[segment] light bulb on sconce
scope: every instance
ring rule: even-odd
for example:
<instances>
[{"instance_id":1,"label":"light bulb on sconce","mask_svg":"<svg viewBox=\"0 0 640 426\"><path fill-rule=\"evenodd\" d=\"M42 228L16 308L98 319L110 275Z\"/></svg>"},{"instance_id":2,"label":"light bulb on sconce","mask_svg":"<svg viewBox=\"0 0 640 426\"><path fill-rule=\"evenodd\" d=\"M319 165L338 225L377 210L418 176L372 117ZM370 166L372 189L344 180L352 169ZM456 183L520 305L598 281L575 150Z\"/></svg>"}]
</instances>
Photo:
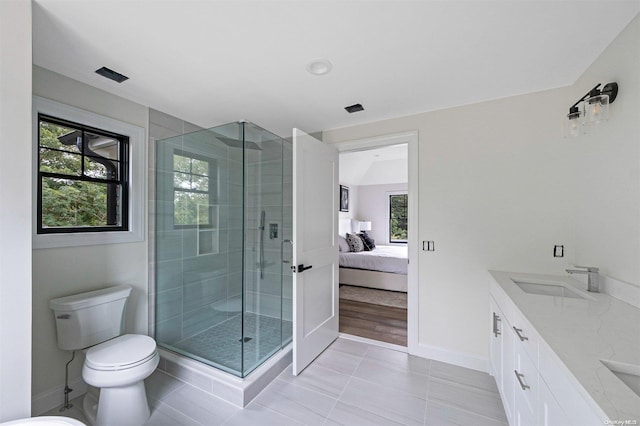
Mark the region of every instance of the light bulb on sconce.
<instances>
[{"instance_id":1,"label":"light bulb on sconce","mask_svg":"<svg viewBox=\"0 0 640 426\"><path fill-rule=\"evenodd\" d=\"M581 132L587 134L596 126L607 120L609 116L609 105L616 99L618 91L618 86L616 82L607 83L600 91L601 84L597 85L579 100L570 108L565 125L565 137L577 137ZM582 112L579 107L580 103L584 106Z\"/></svg>"}]
</instances>

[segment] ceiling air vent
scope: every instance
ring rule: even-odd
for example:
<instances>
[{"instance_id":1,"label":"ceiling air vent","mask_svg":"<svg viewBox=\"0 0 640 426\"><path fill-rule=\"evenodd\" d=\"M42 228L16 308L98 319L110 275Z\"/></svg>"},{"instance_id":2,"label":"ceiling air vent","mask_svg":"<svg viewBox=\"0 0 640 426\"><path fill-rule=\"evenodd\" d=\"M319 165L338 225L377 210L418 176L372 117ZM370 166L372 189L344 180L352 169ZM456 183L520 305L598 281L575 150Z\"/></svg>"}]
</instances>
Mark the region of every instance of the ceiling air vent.
<instances>
[{"instance_id":1,"label":"ceiling air vent","mask_svg":"<svg viewBox=\"0 0 640 426\"><path fill-rule=\"evenodd\" d=\"M356 104L349 106L345 107L345 110L349 113L353 113L361 111L365 110L364 109L364 107L360 104Z\"/></svg>"},{"instance_id":2,"label":"ceiling air vent","mask_svg":"<svg viewBox=\"0 0 640 426\"><path fill-rule=\"evenodd\" d=\"M121 83L130 78L124 75L114 71L106 67L103 67L95 71L98 74L106 78L110 79L119 83Z\"/></svg>"}]
</instances>

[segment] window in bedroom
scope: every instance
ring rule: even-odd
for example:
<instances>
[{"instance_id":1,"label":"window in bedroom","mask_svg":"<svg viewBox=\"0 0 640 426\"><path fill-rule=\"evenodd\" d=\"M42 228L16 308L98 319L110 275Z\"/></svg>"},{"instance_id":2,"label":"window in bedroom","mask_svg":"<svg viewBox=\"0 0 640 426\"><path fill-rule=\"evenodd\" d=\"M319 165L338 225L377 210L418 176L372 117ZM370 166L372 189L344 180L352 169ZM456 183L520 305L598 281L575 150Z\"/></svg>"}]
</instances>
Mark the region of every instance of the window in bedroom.
<instances>
[{"instance_id":1,"label":"window in bedroom","mask_svg":"<svg viewBox=\"0 0 640 426\"><path fill-rule=\"evenodd\" d=\"M73 233L111 231L128 231L129 196L128 191L128 171L129 137L122 135L38 113L38 133L37 234Z\"/></svg>"},{"instance_id":2,"label":"window in bedroom","mask_svg":"<svg viewBox=\"0 0 640 426\"><path fill-rule=\"evenodd\" d=\"M394 193L389 195L388 205L389 207L389 243L407 243L407 232L408 228L407 224L408 210L408 193Z\"/></svg>"}]
</instances>

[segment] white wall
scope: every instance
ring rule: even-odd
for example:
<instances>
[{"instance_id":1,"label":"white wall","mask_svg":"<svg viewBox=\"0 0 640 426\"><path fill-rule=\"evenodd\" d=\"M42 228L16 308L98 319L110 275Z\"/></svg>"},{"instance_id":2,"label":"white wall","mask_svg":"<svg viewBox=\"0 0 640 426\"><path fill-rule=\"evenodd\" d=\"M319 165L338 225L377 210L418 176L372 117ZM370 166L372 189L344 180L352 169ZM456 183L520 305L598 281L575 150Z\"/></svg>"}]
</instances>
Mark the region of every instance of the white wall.
<instances>
[{"instance_id":1,"label":"white wall","mask_svg":"<svg viewBox=\"0 0 640 426\"><path fill-rule=\"evenodd\" d=\"M148 261L147 241L133 243L33 250L33 394L36 399L43 397L42 393L64 384L64 367L70 356L69 352L60 351L57 347L55 326L52 312L48 307L48 301L53 298L75 293L92 290L112 284L128 283L134 285L134 291L127 307L126 331L146 334L148 330ZM33 67L33 94L145 128L148 128L148 108L39 67ZM83 360L81 355L71 364L70 379L80 379ZM61 402L62 394L58 393Z\"/></svg>"},{"instance_id":2,"label":"white wall","mask_svg":"<svg viewBox=\"0 0 640 426\"><path fill-rule=\"evenodd\" d=\"M621 37L617 38L571 88L568 100L574 102L598 83L619 82L619 95L610 107L610 120L591 135L581 137L571 142L574 149L571 161L574 165L575 183L572 192L575 203L574 220L576 232L575 257L577 264L600 266L602 273L626 282L640 285L640 171L638 163L640 156L640 15L632 22Z\"/></svg>"},{"instance_id":3,"label":"white wall","mask_svg":"<svg viewBox=\"0 0 640 426\"><path fill-rule=\"evenodd\" d=\"M357 214L358 218L372 222L372 229L367 233L373 238L377 244L389 244L388 237L388 192L395 192L408 191L408 183L401 183L399 184L371 185L362 185L358 187L358 197Z\"/></svg>"},{"instance_id":4,"label":"white wall","mask_svg":"<svg viewBox=\"0 0 640 426\"><path fill-rule=\"evenodd\" d=\"M31 416L31 264L31 144L31 2L19 0L1 0L0 5L0 315L0 398L0 422Z\"/></svg>"},{"instance_id":5,"label":"white wall","mask_svg":"<svg viewBox=\"0 0 640 426\"><path fill-rule=\"evenodd\" d=\"M413 130L419 130L419 240L435 240L435 252L419 252L419 353L433 355L477 369L486 369L488 356L488 269L564 274L564 268L577 261L600 266L606 274L635 284L639 282L639 233L638 214L640 207L638 136L638 100L639 92L638 29L640 21L637 17L574 86L324 132L323 141L333 143ZM561 126L570 105L597 83L606 83L616 79L621 89L620 97L611 107L612 119L598 130L600 136L567 140L562 137ZM552 257L553 244L565 244L566 258L557 259Z\"/></svg>"}]
</instances>

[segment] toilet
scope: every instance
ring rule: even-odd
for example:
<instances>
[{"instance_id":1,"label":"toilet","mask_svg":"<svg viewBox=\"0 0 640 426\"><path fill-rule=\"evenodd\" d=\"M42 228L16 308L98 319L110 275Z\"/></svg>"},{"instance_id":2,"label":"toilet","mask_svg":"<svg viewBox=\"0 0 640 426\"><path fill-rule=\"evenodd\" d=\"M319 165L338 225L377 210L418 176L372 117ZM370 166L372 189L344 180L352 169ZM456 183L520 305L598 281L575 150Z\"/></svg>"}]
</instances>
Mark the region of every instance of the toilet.
<instances>
[{"instance_id":1,"label":"toilet","mask_svg":"<svg viewBox=\"0 0 640 426\"><path fill-rule=\"evenodd\" d=\"M144 381L158 366L159 358L155 342L149 335L123 334L126 302L133 288L127 284L50 300L49 306L54 312L57 331L58 348L69 351L87 350L82 372L82 377L86 383L100 389L98 399L93 392L87 392L83 400L83 411L88 420L96 426L127 425L134 426L146 423L150 415Z\"/></svg>"}]
</instances>

